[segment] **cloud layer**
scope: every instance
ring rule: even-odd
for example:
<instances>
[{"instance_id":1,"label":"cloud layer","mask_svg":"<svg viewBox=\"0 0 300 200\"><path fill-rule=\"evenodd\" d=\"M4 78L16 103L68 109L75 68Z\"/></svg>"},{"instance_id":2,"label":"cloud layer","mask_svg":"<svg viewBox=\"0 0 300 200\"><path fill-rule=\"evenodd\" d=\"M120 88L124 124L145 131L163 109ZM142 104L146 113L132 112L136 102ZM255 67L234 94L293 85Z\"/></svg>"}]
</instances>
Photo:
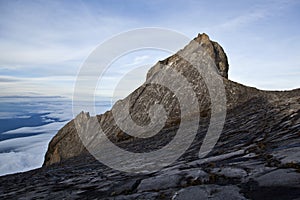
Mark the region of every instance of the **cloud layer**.
<instances>
[{"instance_id":1,"label":"cloud layer","mask_svg":"<svg viewBox=\"0 0 300 200\"><path fill-rule=\"evenodd\" d=\"M42 131L42 134L34 136L28 137L23 137L2 141L0 143L0 175L26 171L36 168L41 167L44 160L44 156L47 150L48 144L57 131L59 129L63 126L65 122L60 122L58 123L53 123L46 125L38 127L26 127L4 133L3 134L21 133L22 134L38 132Z\"/></svg>"},{"instance_id":2,"label":"cloud layer","mask_svg":"<svg viewBox=\"0 0 300 200\"><path fill-rule=\"evenodd\" d=\"M49 142L59 129L63 127L68 121L74 117L72 111L72 105L71 100L59 97L0 97L0 125L3 126L2 122L8 119L12 126L10 130L3 132L0 131L0 138L3 138L0 142L0 175L2 175L25 171L40 167L44 160L44 156L47 150L48 144ZM109 102L96 103L100 113L105 111L111 107ZM30 127L26 125L26 120L33 116L36 116L40 118ZM23 119L24 125L18 128L14 122L19 119Z\"/></svg>"}]
</instances>

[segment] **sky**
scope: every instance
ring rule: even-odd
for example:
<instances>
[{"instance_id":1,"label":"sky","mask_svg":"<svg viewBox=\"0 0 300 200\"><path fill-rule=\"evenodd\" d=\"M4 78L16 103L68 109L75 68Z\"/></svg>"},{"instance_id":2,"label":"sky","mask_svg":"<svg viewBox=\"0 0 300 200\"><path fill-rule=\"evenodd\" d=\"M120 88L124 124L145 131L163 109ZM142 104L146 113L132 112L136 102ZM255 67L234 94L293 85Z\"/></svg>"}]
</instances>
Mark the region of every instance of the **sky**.
<instances>
[{"instance_id":1,"label":"sky","mask_svg":"<svg viewBox=\"0 0 300 200\"><path fill-rule=\"evenodd\" d=\"M192 39L199 33L206 33L223 47L229 59L229 79L257 88L271 90L282 90L300 88L300 61L299 57L300 49L300 31L299 27L300 11L300 2L296 0L270 0L260 1L256 0L228 1L174 0L170 1L162 0L141 0L137 1L129 0L118 1L114 0L84 1L76 0L66 1L14 1L0 0L0 84L1 96L20 96L24 95L33 96L62 96L72 98L73 90L76 77L82 65L91 52L99 45L113 36L128 30L147 27L156 27L170 29L181 33ZM135 83L130 83L131 90L141 84L145 79L147 69L156 62L170 55L170 52L141 50L118 60L113 63L115 67L107 76L103 85L106 91L104 95L110 96L115 84L109 81L119 79L125 73L139 66L148 64L145 70L132 79L136 79ZM129 66L127 70L120 70L119 65L125 68Z\"/></svg>"}]
</instances>

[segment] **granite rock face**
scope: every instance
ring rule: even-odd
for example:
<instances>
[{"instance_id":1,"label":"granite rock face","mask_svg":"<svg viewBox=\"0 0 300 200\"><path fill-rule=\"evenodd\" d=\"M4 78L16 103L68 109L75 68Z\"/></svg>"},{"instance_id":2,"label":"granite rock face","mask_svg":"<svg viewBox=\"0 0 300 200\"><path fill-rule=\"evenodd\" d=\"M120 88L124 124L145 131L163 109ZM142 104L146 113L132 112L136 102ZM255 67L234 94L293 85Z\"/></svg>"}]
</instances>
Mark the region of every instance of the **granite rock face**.
<instances>
[{"instance_id":1,"label":"granite rock face","mask_svg":"<svg viewBox=\"0 0 300 200\"><path fill-rule=\"evenodd\" d=\"M210 41L206 35L202 34L193 40L199 42L214 62L223 82L226 95L227 114L221 136L212 151L205 158L199 158L198 153L208 129L211 112L211 99L203 77L193 69L190 63L180 57L180 55L189 55L192 61L201 61L201 51L190 44L183 48L179 53L159 62L149 71L146 82L134 92L127 97L130 107L130 115L137 124L145 126L151 123L149 110L153 104L163 104L167 114L166 122L159 133L149 138L139 138L127 134L118 127L111 111L96 117L98 121L108 138L120 147L132 152L149 152L160 149L170 142L175 136L182 120L192 121L196 116L200 116L199 127L195 138L190 146L183 155L174 162L158 171L138 174L122 172L108 167L91 156L83 145L76 131L75 123L85 124L91 117L86 113L81 113L73 120L60 130L50 143L43 167L32 171L0 177L0 199L7 199L107 199L271 199L297 199L300 195L300 89L288 91L263 91L236 83L227 79L228 65L225 53L218 44ZM197 97L200 108L182 117L178 100L173 97L174 93L167 88L156 85L152 85L147 82L155 79L164 66L168 66L182 74L191 83ZM126 165L129 161L116 156L117 161ZM162 160L169 155L160 155ZM167 78L162 76L159 80Z\"/></svg>"},{"instance_id":2,"label":"granite rock face","mask_svg":"<svg viewBox=\"0 0 300 200\"><path fill-rule=\"evenodd\" d=\"M170 67L178 72L186 78L191 83L197 97L200 108L190 115L208 115L210 102L208 91L204 78L191 64L197 63L203 60L206 61L207 57L214 63L218 74L225 78L228 78L228 62L227 57L223 49L217 42L211 41L206 34L200 34L195 38L183 49L176 54L162 61L160 61L151 68L148 73L146 82L126 98L130 101L130 114L134 122L142 126L149 124L150 120L148 113L150 108L154 104L162 104L169 114L165 127L169 127L177 124L180 120L180 107L177 97L174 98L174 93L167 88L156 84L148 84L163 68ZM73 120L60 130L50 143L45 159L44 165L49 165L69 158L87 151L82 144L74 126ZM129 135L125 133L117 126L111 111L109 111L104 114L97 116L100 124L105 133L109 135L110 139L116 142L132 139ZM238 90L239 96L235 95L234 104L238 101L242 102L246 101L253 92L258 92L256 89L244 87L236 84L232 89ZM157 82L161 82L169 78L169 73L164 73ZM155 141L160 137L160 133L154 138L150 138L151 141ZM224 79L225 87L230 81ZM175 81L171 80L170 82L174 82L174 87L177 87ZM135 138L137 143L141 140ZM208 56L202 56L205 52ZM196 102L188 102L193 105Z\"/></svg>"},{"instance_id":3,"label":"granite rock face","mask_svg":"<svg viewBox=\"0 0 300 200\"><path fill-rule=\"evenodd\" d=\"M227 78L228 78L228 73L229 67L228 60L226 54L223 49L217 42L213 41L210 40L208 35L204 33L202 34L198 34L198 36L191 41L191 43L186 46L183 50L183 51L187 52L189 57L193 57L192 56L191 54L196 53L200 51L198 48L195 52L195 50L189 51L194 48L192 47L193 43L199 44L201 46L201 50L207 53L211 58L214 62L218 70L218 72L222 77ZM161 64L172 65L172 67L176 67L176 60L180 60L178 55L176 54L158 63L153 67L149 70L147 77L148 80L153 74L161 69L161 65L158 64Z\"/></svg>"}]
</instances>

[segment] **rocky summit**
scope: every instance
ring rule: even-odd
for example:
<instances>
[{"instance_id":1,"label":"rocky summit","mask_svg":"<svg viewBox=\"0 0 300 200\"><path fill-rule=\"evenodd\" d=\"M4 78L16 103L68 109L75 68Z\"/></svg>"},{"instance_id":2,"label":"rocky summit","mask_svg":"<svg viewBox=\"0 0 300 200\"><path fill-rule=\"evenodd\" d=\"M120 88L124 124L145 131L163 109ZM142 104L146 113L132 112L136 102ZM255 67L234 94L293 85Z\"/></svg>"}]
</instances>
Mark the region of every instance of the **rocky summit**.
<instances>
[{"instance_id":1,"label":"rocky summit","mask_svg":"<svg viewBox=\"0 0 300 200\"><path fill-rule=\"evenodd\" d=\"M288 91L264 91L239 84L228 79L229 64L224 50L218 43L211 41L206 34L200 34L185 47L165 60L157 62L148 72L146 82L124 99L117 102L110 111L98 116L91 116L83 112L63 127L50 142L43 167L27 172L0 177L0 199L172 199L176 200L195 199L300 199L300 89ZM213 148L204 157L199 156L199 151L205 142L210 127L218 127L219 121L212 121L211 116L219 116L224 109L219 104L215 104L211 97L214 91L224 91L226 116L220 135L211 140ZM121 149L141 155L152 155L151 152L158 152L171 143L175 146L165 154L157 154L159 162L147 162L147 158L134 160L121 154L115 154L112 148L99 151L99 146L106 146L105 138L96 136L99 130L92 124L96 122L109 140ZM130 130L131 126L119 127L120 119L127 120L128 116L118 118L114 117L128 108L131 120L139 127L153 127L163 121L162 125L156 134L147 133L149 137L138 137L144 134L130 134L123 130ZM118 166L138 166L139 173L119 171L96 160L97 155L113 159ZM194 93L195 99L183 94L181 99L175 96L189 90L179 79L165 81L171 78L167 70L173 70L186 80ZM172 153L183 148L184 152L170 164L164 165ZM165 116L163 120L152 118L162 109L153 109L158 104L163 105ZM192 105L200 105L195 109L186 111L181 101L188 102ZM198 65L204 67L213 64L215 71L196 70ZM93 130L86 140L78 133L84 130ZM182 140L178 140L177 134L182 128L181 124L185 124ZM155 165L162 165L160 170L148 170ZM192 139L189 145L184 149L185 139ZM207 80L215 80L210 86ZM159 84L162 82L167 83L169 87ZM192 130L197 130L191 138ZM221 87L215 82L222 82Z\"/></svg>"}]
</instances>

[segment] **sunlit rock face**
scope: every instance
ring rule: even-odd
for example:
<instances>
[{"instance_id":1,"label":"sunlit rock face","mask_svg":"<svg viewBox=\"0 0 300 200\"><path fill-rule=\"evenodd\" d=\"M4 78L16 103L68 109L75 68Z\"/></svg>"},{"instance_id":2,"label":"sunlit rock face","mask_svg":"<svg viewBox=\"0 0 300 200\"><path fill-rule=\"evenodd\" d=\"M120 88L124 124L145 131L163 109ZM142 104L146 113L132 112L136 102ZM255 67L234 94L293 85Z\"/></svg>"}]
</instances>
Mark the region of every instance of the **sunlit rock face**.
<instances>
[{"instance_id":1,"label":"sunlit rock face","mask_svg":"<svg viewBox=\"0 0 300 200\"><path fill-rule=\"evenodd\" d=\"M147 126L151 121L149 110L153 104L163 104L167 114L167 118L163 127L156 135L148 138L140 138L127 134L118 127L111 111L96 117L102 129L110 140L120 147L131 152L142 153L159 150L172 141L176 135L182 120L192 121L199 117L198 127L195 139L184 154L173 163L156 172L135 174L122 172L106 166L89 154L77 133L75 122L79 124L79 128L85 126L94 117L82 112L73 120L64 126L50 142L43 168L24 173L0 177L0 199L30 198L109 199L255 199L298 199L300 194L300 89L288 91L263 91L236 83L228 79L228 63L226 55L220 45L210 40L206 34L199 34L194 40L176 54L156 64L149 70L146 82L126 98L129 102L131 119L141 126ZM211 152L205 158L199 158L198 153L208 129L211 112L211 102L208 89L205 82L205 78L194 69L191 62L204 61L201 55L204 51L214 63L217 77L223 82L226 96L226 106L227 110L225 122L221 135ZM199 108L181 117L180 102L168 88L150 83L165 67L174 69L187 79L196 95ZM116 160L125 165L132 162L116 156ZM160 82L167 78L167 74L159 78ZM166 155L162 155L161 160L165 159ZM198 47L192 44L197 41ZM93 146L101 145L101 141Z\"/></svg>"},{"instance_id":2,"label":"sunlit rock face","mask_svg":"<svg viewBox=\"0 0 300 200\"><path fill-rule=\"evenodd\" d=\"M212 62L217 73L222 77L227 79L228 75L228 62L227 57L223 49L217 42L211 41L207 35L203 33L194 38L190 43L177 53L162 61L157 62L148 72L146 82L126 98L130 101L130 114L135 123L142 125L149 124L150 120L148 113L151 106L155 104L162 104L168 114L168 120L166 121L165 128L178 124L180 121L180 105L173 92L166 87L156 84L147 84L164 68L169 67L175 70L184 77L191 83L197 97L200 108L190 115L197 115L206 116L209 114L210 98L208 90L202 74L198 72L194 65L198 63L207 61ZM87 151L79 138L73 120L59 131L50 143L45 159L44 165L49 165L75 156ZM122 142L133 138L123 132L116 124L111 111L109 111L104 114L97 116L104 132L109 135L110 139L116 142ZM248 99L247 94L257 90L249 89L243 94L243 98L233 100L242 102ZM153 141L160 140L159 138L163 131L155 137L142 141L153 143ZM170 75L166 73L159 78L158 82L162 82ZM136 138L135 143L141 143L140 139ZM155 147L151 147L151 149L160 148L156 144ZM174 85L179 83L171 79ZM77 119L80 121L83 119L79 116ZM229 80L224 80L226 85ZM196 102L188 102L193 105ZM162 141L163 144L169 141Z\"/></svg>"}]
</instances>

